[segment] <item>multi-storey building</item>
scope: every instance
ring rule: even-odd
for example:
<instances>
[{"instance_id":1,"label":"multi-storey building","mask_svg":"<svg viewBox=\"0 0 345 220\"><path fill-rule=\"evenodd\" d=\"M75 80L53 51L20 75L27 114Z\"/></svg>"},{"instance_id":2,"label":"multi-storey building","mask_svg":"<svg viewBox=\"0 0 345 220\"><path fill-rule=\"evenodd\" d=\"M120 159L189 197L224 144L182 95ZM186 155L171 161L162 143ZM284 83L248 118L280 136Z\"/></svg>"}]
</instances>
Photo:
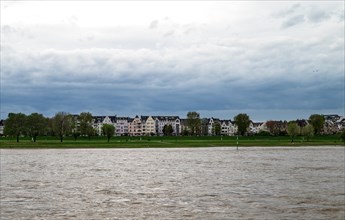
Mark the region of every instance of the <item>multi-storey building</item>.
<instances>
[{"instance_id":1,"label":"multi-storey building","mask_svg":"<svg viewBox=\"0 0 345 220\"><path fill-rule=\"evenodd\" d=\"M135 116L135 118L129 120L129 135L132 136L141 136L142 134L142 122L141 117L137 116Z\"/></svg>"},{"instance_id":2,"label":"multi-storey building","mask_svg":"<svg viewBox=\"0 0 345 220\"><path fill-rule=\"evenodd\" d=\"M129 122L130 118L128 117L116 117L116 135L119 136L124 136L129 135Z\"/></svg>"},{"instance_id":3,"label":"multi-storey building","mask_svg":"<svg viewBox=\"0 0 345 220\"><path fill-rule=\"evenodd\" d=\"M230 120L223 120L219 121L221 122L221 135L228 136L234 136L237 132L237 126Z\"/></svg>"},{"instance_id":4,"label":"multi-storey building","mask_svg":"<svg viewBox=\"0 0 345 220\"><path fill-rule=\"evenodd\" d=\"M156 134L155 120L154 120L152 116L141 116L142 124L142 129L143 135L147 135L151 136Z\"/></svg>"},{"instance_id":5,"label":"multi-storey building","mask_svg":"<svg viewBox=\"0 0 345 220\"><path fill-rule=\"evenodd\" d=\"M218 122L221 127L221 123L219 119L217 118L210 117L212 118L208 119L207 135L212 136L212 135L216 135L215 132L215 126Z\"/></svg>"},{"instance_id":6,"label":"multi-storey building","mask_svg":"<svg viewBox=\"0 0 345 220\"><path fill-rule=\"evenodd\" d=\"M255 134L259 133L259 132L264 130L264 123L260 122L251 122L249 126L249 132L253 134Z\"/></svg>"},{"instance_id":7,"label":"multi-storey building","mask_svg":"<svg viewBox=\"0 0 345 220\"><path fill-rule=\"evenodd\" d=\"M102 135L102 128L103 124L110 124L116 127L116 116L93 116L92 125L98 135Z\"/></svg>"},{"instance_id":8,"label":"multi-storey building","mask_svg":"<svg viewBox=\"0 0 345 220\"><path fill-rule=\"evenodd\" d=\"M153 116L152 118L155 120L155 124L156 134L160 136L163 135L164 135L163 130L165 125L171 125L173 129L173 135L177 136L181 134L181 122L179 117L177 116Z\"/></svg>"}]
</instances>

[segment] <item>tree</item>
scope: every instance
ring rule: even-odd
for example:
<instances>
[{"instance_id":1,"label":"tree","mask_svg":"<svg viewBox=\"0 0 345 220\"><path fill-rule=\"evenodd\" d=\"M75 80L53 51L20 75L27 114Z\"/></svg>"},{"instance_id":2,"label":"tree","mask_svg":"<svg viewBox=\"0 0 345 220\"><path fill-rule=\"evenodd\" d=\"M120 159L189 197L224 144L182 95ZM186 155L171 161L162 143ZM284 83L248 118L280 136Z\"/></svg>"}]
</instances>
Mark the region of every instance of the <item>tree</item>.
<instances>
[{"instance_id":1,"label":"tree","mask_svg":"<svg viewBox=\"0 0 345 220\"><path fill-rule=\"evenodd\" d=\"M189 130L185 129L182 131L182 136L189 136L190 134Z\"/></svg>"},{"instance_id":2,"label":"tree","mask_svg":"<svg viewBox=\"0 0 345 220\"><path fill-rule=\"evenodd\" d=\"M46 118L41 114L37 113L33 113L28 116L27 115L26 125L26 129L30 137L32 137L33 141L36 142L36 139L38 135L43 135L46 131L48 125L47 122Z\"/></svg>"},{"instance_id":3,"label":"tree","mask_svg":"<svg viewBox=\"0 0 345 220\"><path fill-rule=\"evenodd\" d=\"M297 124L296 122L292 121L290 123L289 121L287 128L287 132L289 135L291 139L291 142L293 142L295 137L300 133L300 128Z\"/></svg>"},{"instance_id":4,"label":"tree","mask_svg":"<svg viewBox=\"0 0 345 220\"><path fill-rule=\"evenodd\" d=\"M314 114L310 116L309 119L310 124L314 127L315 131L315 134L320 134L321 131L324 125L325 121L324 117L323 116L323 115L318 114Z\"/></svg>"},{"instance_id":5,"label":"tree","mask_svg":"<svg viewBox=\"0 0 345 220\"><path fill-rule=\"evenodd\" d=\"M52 119L52 125L55 136L56 135L59 137L61 142L63 142L63 138L69 133L71 132L72 118L70 114L65 112L59 112L55 114L55 115Z\"/></svg>"},{"instance_id":6,"label":"tree","mask_svg":"<svg viewBox=\"0 0 345 220\"><path fill-rule=\"evenodd\" d=\"M215 122L213 125L213 130L215 135L218 136L221 134L221 124L219 122Z\"/></svg>"},{"instance_id":7,"label":"tree","mask_svg":"<svg viewBox=\"0 0 345 220\"><path fill-rule=\"evenodd\" d=\"M111 137L115 134L115 126L110 124L103 124L102 129L103 134L107 136L107 139L109 143Z\"/></svg>"},{"instance_id":8,"label":"tree","mask_svg":"<svg viewBox=\"0 0 345 220\"><path fill-rule=\"evenodd\" d=\"M341 139L344 143L345 146L345 129L342 129L344 130L340 133L340 137Z\"/></svg>"},{"instance_id":9,"label":"tree","mask_svg":"<svg viewBox=\"0 0 345 220\"><path fill-rule=\"evenodd\" d=\"M10 113L9 112L8 117L5 122L4 131L4 135L15 136L18 143L19 141L19 136L24 134L25 133L26 115L22 113Z\"/></svg>"},{"instance_id":10,"label":"tree","mask_svg":"<svg viewBox=\"0 0 345 220\"><path fill-rule=\"evenodd\" d=\"M87 112L83 112L78 116L79 124L80 122L79 126L81 135L89 136L87 137L89 138L95 134L95 132L92 126L92 120L93 118L91 113Z\"/></svg>"},{"instance_id":11,"label":"tree","mask_svg":"<svg viewBox=\"0 0 345 220\"><path fill-rule=\"evenodd\" d=\"M71 128L72 134L76 142L78 136L80 136L80 129L78 121L78 117L76 116L72 116L71 123Z\"/></svg>"},{"instance_id":12,"label":"tree","mask_svg":"<svg viewBox=\"0 0 345 220\"><path fill-rule=\"evenodd\" d=\"M193 135L200 134L201 132L201 123L200 114L196 112L188 112L187 115L187 124L189 127L192 136Z\"/></svg>"},{"instance_id":13,"label":"tree","mask_svg":"<svg viewBox=\"0 0 345 220\"><path fill-rule=\"evenodd\" d=\"M206 118L202 118L204 119L201 119L201 135L206 136L208 135L208 121L210 121Z\"/></svg>"},{"instance_id":14,"label":"tree","mask_svg":"<svg viewBox=\"0 0 345 220\"><path fill-rule=\"evenodd\" d=\"M97 134L98 133L96 129L91 126L88 126L87 128L86 135L87 135L89 140L90 140L92 136L96 136Z\"/></svg>"},{"instance_id":15,"label":"tree","mask_svg":"<svg viewBox=\"0 0 345 220\"><path fill-rule=\"evenodd\" d=\"M311 124L307 124L309 125L304 126L301 130L302 135L307 137L307 141L309 141L309 140L314 134L314 129L312 125Z\"/></svg>"},{"instance_id":16,"label":"tree","mask_svg":"<svg viewBox=\"0 0 345 220\"><path fill-rule=\"evenodd\" d=\"M238 134L239 132L242 136L246 134L247 130L249 127L250 123L250 119L248 115L244 113L241 113L239 114L234 117L234 121L238 128Z\"/></svg>"},{"instance_id":17,"label":"tree","mask_svg":"<svg viewBox=\"0 0 345 220\"><path fill-rule=\"evenodd\" d=\"M166 124L163 128L163 132L165 136L171 136L173 132L173 128L171 124Z\"/></svg>"},{"instance_id":18,"label":"tree","mask_svg":"<svg viewBox=\"0 0 345 220\"><path fill-rule=\"evenodd\" d=\"M277 121L269 120L271 121L267 121L266 124L266 126L269 132L273 135L279 134L278 124Z\"/></svg>"}]
</instances>

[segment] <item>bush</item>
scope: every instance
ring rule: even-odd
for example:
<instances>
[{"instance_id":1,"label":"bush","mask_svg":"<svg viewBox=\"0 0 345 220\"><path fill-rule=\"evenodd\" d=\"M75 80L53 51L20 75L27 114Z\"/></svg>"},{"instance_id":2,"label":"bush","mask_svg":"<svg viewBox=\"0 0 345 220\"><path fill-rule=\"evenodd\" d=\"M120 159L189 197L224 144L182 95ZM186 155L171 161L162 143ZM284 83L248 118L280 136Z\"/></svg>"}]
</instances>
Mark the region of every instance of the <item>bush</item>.
<instances>
[{"instance_id":1,"label":"bush","mask_svg":"<svg viewBox=\"0 0 345 220\"><path fill-rule=\"evenodd\" d=\"M344 143L345 145L345 129L342 129L344 130L340 133L340 137L341 139Z\"/></svg>"},{"instance_id":2,"label":"bush","mask_svg":"<svg viewBox=\"0 0 345 220\"><path fill-rule=\"evenodd\" d=\"M257 136L271 136L271 133L267 131L262 131L264 130L260 131L257 133Z\"/></svg>"}]
</instances>

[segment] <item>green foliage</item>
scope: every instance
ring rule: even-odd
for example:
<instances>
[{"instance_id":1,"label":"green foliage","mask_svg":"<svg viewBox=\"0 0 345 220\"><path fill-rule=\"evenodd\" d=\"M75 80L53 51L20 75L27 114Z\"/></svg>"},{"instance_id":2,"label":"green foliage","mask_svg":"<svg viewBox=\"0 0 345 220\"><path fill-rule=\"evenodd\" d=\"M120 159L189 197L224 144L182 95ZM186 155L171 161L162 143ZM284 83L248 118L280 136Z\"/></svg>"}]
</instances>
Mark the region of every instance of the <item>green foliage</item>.
<instances>
[{"instance_id":1,"label":"green foliage","mask_svg":"<svg viewBox=\"0 0 345 220\"><path fill-rule=\"evenodd\" d=\"M291 139L291 142L293 142L295 137L299 134L300 134L300 128L297 124L296 122L292 121L291 120L288 124L287 128L287 132Z\"/></svg>"},{"instance_id":2,"label":"green foliage","mask_svg":"<svg viewBox=\"0 0 345 220\"><path fill-rule=\"evenodd\" d=\"M310 124L312 125L315 131L315 134L320 134L321 131L324 125L325 121L324 117L323 116L323 115L318 114L314 114L310 116L309 119Z\"/></svg>"},{"instance_id":3,"label":"green foliage","mask_svg":"<svg viewBox=\"0 0 345 220\"><path fill-rule=\"evenodd\" d=\"M213 125L213 131L216 136L220 136L221 132L221 124L219 122L215 122Z\"/></svg>"},{"instance_id":4,"label":"green foliage","mask_svg":"<svg viewBox=\"0 0 345 220\"><path fill-rule=\"evenodd\" d=\"M207 118L203 118L202 120L201 118L201 135L206 136L208 135L208 120Z\"/></svg>"},{"instance_id":5,"label":"green foliage","mask_svg":"<svg viewBox=\"0 0 345 220\"><path fill-rule=\"evenodd\" d=\"M187 115L187 124L190 130L191 135L200 135L201 133L201 123L200 114L196 112L188 112Z\"/></svg>"},{"instance_id":6,"label":"green foliage","mask_svg":"<svg viewBox=\"0 0 345 220\"><path fill-rule=\"evenodd\" d=\"M109 143L111 137L115 134L115 126L114 126L110 124L103 124L102 129L103 134L106 136L107 136L107 139Z\"/></svg>"},{"instance_id":7,"label":"green foliage","mask_svg":"<svg viewBox=\"0 0 345 220\"><path fill-rule=\"evenodd\" d=\"M170 148L173 147L204 147L227 146L236 146L236 136L222 136L223 141L219 137L213 136L181 136L177 137L171 136L156 136L148 138L136 137L117 137L115 141L107 143L107 137L103 136L98 136L89 141L87 137L79 137L76 142L72 136L66 136L62 144L55 137L47 136L42 136L38 142L31 142L31 138L27 137L22 137L19 143L15 142L15 138L11 137L0 137L0 148L124 148L124 147L128 148L139 147L137 148L156 147ZM240 138L239 145L242 146L265 146L269 147L280 146L338 146L343 143L339 139L339 135L322 135L318 136L314 136L312 142L300 142L300 141L292 143L289 136L245 136Z\"/></svg>"},{"instance_id":8,"label":"green foliage","mask_svg":"<svg viewBox=\"0 0 345 220\"><path fill-rule=\"evenodd\" d=\"M171 136L173 132L173 128L171 124L166 124L163 128L163 132L165 136Z\"/></svg>"},{"instance_id":9,"label":"green foliage","mask_svg":"<svg viewBox=\"0 0 345 220\"><path fill-rule=\"evenodd\" d=\"M340 137L341 139L344 143L345 145L345 129L342 129L344 130L340 133Z\"/></svg>"},{"instance_id":10,"label":"green foliage","mask_svg":"<svg viewBox=\"0 0 345 220\"><path fill-rule=\"evenodd\" d=\"M182 136L189 136L190 134L190 132L186 129L185 128L182 132Z\"/></svg>"},{"instance_id":11,"label":"green foliage","mask_svg":"<svg viewBox=\"0 0 345 220\"><path fill-rule=\"evenodd\" d=\"M250 123L250 119L248 115L244 113L241 113L239 114L234 117L234 121L238 128L238 133L242 135L242 136L245 135L249 127Z\"/></svg>"},{"instance_id":12,"label":"green foliage","mask_svg":"<svg viewBox=\"0 0 345 220\"><path fill-rule=\"evenodd\" d=\"M25 114L21 113L10 113L9 112L8 117L5 122L4 133L4 135L9 136L15 136L17 140L18 143L19 141L19 136L24 134L26 130L25 124L26 126L26 120L27 116Z\"/></svg>"},{"instance_id":13,"label":"green foliage","mask_svg":"<svg viewBox=\"0 0 345 220\"><path fill-rule=\"evenodd\" d=\"M87 134L89 141L92 136L96 136L97 134L97 130L92 127L93 126L88 126L86 132L86 136Z\"/></svg>"},{"instance_id":14,"label":"green foliage","mask_svg":"<svg viewBox=\"0 0 345 220\"><path fill-rule=\"evenodd\" d=\"M314 136L314 129L312 125L311 124L307 124L309 125L304 126L301 130L302 135L307 137L307 141L311 140L309 139Z\"/></svg>"},{"instance_id":15,"label":"green foliage","mask_svg":"<svg viewBox=\"0 0 345 220\"><path fill-rule=\"evenodd\" d=\"M271 136L271 133L267 131L262 130L258 132L257 135L258 136Z\"/></svg>"},{"instance_id":16,"label":"green foliage","mask_svg":"<svg viewBox=\"0 0 345 220\"><path fill-rule=\"evenodd\" d=\"M26 125L26 129L29 136L32 137L33 141L36 142L36 139L38 135L42 135L45 134L47 127L48 126L46 118L41 114L37 113L33 113L28 116L27 115Z\"/></svg>"},{"instance_id":17,"label":"green foliage","mask_svg":"<svg viewBox=\"0 0 345 220\"><path fill-rule=\"evenodd\" d=\"M63 138L68 134L71 132L72 126L72 117L69 113L63 112L59 112L55 114L55 115L52 119L52 125L55 136L56 135L59 137L61 142L63 142Z\"/></svg>"},{"instance_id":18,"label":"green foliage","mask_svg":"<svg viewBox=\"0 0 345 220\"><path fill-rule=\"evenodd\" d=\"M79 126L79 131L81 135L85 135L89 137L89 138L95 134L95 132L92 126L92 114L88 112L83 112L78 116Z\"/></svg>"},{"instance_id":19,"label":"green foliage","mask_svg":"<svg viewBox=\"0 0 345 220\"><path fill-rule=\"evenodd\" d=\"M78 117L74 116L72 116L71 121L71 127L72 137L73 135L75 142L77 139L80 135L80 129L78 121Z\"/></svg>"}]
</instances>

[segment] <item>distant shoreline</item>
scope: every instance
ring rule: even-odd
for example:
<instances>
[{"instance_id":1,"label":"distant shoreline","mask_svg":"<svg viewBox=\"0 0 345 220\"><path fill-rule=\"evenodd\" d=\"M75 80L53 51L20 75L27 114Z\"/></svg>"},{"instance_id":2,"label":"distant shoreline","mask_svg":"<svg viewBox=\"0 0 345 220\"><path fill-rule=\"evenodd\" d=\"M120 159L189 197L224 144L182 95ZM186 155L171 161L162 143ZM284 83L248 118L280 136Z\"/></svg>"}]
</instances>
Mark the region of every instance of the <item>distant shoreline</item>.
<instances>
[{"instance_id":1,"label":"distant shoreline","mask_svg":"<svg viewBox=\"0 0 345 220\"><path fill-rule=\"evenodd\" d=\"M37 142L33 142L29 139L24 139L17 143L14 139L0 138L0 149L41 149L45 148L49 149L54 148L60 149L69 148L189 148L222 147L237 147L237 139L233 136L227 136L221 137L217 136L209 137L186 137L182 136L176 137L146 137L113 137L108 144L107 140L103 137L94 137L89 140L85 137L80 138L75 141L69 137L65 139L62 143L55 138L38 138ZM331 136L318 136L314 137L308 141L300 137L296 138L293 143L288 136L281 136L263 137L257 136L239 137L238 144L239 147L288 147L329 146L340 147L345 145L336 134Z\"/></svg>"}]
</instances>

